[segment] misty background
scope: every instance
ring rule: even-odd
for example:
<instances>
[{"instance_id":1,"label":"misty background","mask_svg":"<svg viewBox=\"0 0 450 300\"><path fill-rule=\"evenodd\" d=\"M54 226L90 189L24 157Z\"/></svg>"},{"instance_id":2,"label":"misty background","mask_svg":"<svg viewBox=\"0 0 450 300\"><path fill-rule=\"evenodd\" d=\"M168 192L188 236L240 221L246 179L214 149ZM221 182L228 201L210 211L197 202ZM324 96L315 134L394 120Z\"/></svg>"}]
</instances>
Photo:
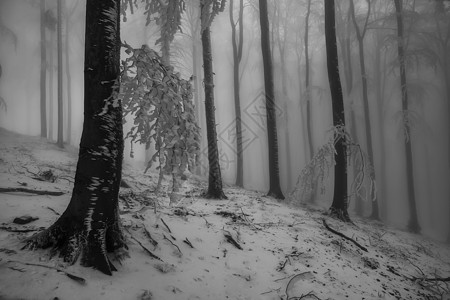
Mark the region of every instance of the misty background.
<instances>
[{"instance_id":1,"label":"misty background","mask_svg":"<svg viewBox=\"0 0 450 300\"><path fill-rule=\"evenodd\" d=\"M371 193L375 190L379 201L381 221L403 229L408 221L408 209L404 139L411 139L412 143L415 189L419 222L424 234L443 240L450 236L450 171L449 126L450 14L447 1L412 0L404 1L404 19L407 48L407 70L410 136L404 137L397 48L394 1L372 0L364 39L365 61L373 156L373 167L377 178L375 184L366 179L360 189L360 197L350 197L350 213L355 213L355 202L362 201L361 214L368 217L371 212ZM309 20L309 42L310 86L305 88L305 22L308 0L271 0L269 6L273 63L275 81L281 187L287 197L296 186L298 177L315 152L330 139L332 123L331 104L326 64L323 1L311 0ZM46 0L44 19L41 10L40 1L0 0L0 62L2 69L0 81L0 96L5 104L0 111L0 127L19 133L36 136L41 132L40 118L41 22L45 25L47 114L47 131L49 139L57 141L57 60L56 1ZM257 1L245 0L243 14L243 52L240 69L240 92L243 133L244 187L250 190L267 191L269 182L263 70ZM216 17L211 28L214 68L216 117L221 169L224 182L233 185L236 178L236 146L233 82L233 59L229 5L228 1L225 10ZM63 101L64 143L78 146L81 135L83 114L83 84L85 0L65 0L62 13ZM340 69L346 109L347 129L356 143L367 153L363 94L357 36L350 14L349 1L336 1L336 24ZM171 62L186 79L196 73L198 83L194 95L199 125L202 129L200 176L207 176L207 148L204 103L203 99L201 46L198 16L198 1L187 0L181 32L177 33L171 47ZM159 28L153 21L149 25L141 8L122 17L121 39L136 48L144 44L159 50L160 45L155 45ZM134 157L130 157L131 143L125 140L125 161L143 170L150 155L143 145L133 144ZM333 171L324 178L324 192L315 192L315 203L328 208L332 199ZM368 13L367 0L354 0L355 20L362 30ZM349 165L349 186L355 174ZM236 19L239 1L235 1L233 13ZM310 133L305 122L309 113Z\"/></svg>"}]
</instances>

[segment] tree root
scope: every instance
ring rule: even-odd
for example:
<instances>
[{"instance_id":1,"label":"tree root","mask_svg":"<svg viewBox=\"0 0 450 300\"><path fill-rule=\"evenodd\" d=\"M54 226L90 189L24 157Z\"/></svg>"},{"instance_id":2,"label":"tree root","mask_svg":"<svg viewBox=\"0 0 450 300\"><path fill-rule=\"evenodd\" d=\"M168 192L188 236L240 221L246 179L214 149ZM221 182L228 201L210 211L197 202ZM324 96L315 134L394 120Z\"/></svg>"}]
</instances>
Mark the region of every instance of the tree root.
<instances>
[{"instance_id":1,"label":"tree root","mask_svg":"<svg viewBox=\"0 0 450 300\"><path fill-rule=\"evenodd\" d=\"M368 252L367 248L363 246L357 242L353 239L329 227L325 219L322 219L323 223L327 230L331 231L331 232L344 238L350 241L362 250L366 252Z\"/></svg>"}]
</instances>

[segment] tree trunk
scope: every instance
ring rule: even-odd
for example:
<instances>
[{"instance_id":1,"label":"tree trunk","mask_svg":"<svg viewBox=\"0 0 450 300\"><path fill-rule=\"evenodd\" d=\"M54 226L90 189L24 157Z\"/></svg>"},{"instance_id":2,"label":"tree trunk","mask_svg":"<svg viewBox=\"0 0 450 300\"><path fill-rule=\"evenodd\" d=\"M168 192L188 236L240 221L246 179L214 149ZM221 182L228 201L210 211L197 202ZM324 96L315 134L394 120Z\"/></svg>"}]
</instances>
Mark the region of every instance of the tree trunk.
<instances>
[{"instance_id":1,"label":"tree trunk","mask_svg":"<svg viewBox=\"0 0 450 300\"><path fill-rule=\"evenodd\" d=\"M361 33L356 20L353 0L350 0L350 5L351 13L353 24L355 28L358 44L361 80L362 80L362 88L363 104L365 127L365 131L366 143L369 167L369 176L372 182L376 183L376 179L374 165L371 127L368 94L367 77L365 63L364 44L364 40L365 34L367 27L367 22L365 23ZM370 191L371 201L372 205L372 209L371 218L375 220L379 220L379 216L378 203L377 196L375 191ZM370 0L367 4L369 5L366 22L370 14Z\"/></svg>"},{"instance_id":2,"label":"tree trunk","mask_svg":"<svg viewBox=\"0 0 450 300\"><path fill-rule=\"evenodd\" d=\"M238 39L236 39L236 25L233 16L233 0L230 0L229 14L232 33L233 64L234 99L236 130L236 153L237 159L236 180L235 184L240 187L244 187L243 180L243 156L242 133L241 107L240 102L240 82L239 77L240 63L242 58L243 38L243 0L240 0L239 5L239 15L238 19L239 25L239 32Z\"/></svg>"},{"instance_id":3,"label":"tree trunk","mask_svg":"<svg viewBox=\"0 0 450 300\"><path fill-rule=\"evenodd\" d=\"M332 100L333 124L335 128L345 130L345 118L342 89L340 79L338 64L338 59L335 24L335 5L334 0L324 0L325 14L325 26L326 48L328 76ZM344 221L350 221L348 213L347 177L346 146L345 136L335 136L335 167L334 190L333 201L330 210L332 214Z\"/></svg>"},{"instance_id":4,"label":"tree trunk","mask_svg":"<svg viewBox=\"0 0 450 300\"><path fill-rule=\"evenodd\" d=\"M72 109L71 80L69 52L70 45L69 42L69 16L67 6L67 0L65 0L66 21L65 24L66 26L65 31L66 35L65 40L65 48L66 66L65 70L67 82L67 89L66 87L67 95L67 141L70 145L71 143L72 120Z\"/></svg>"},{"instance_id":5,"label":"tree trunk","mask_svg":"<svg viewBox=\"0 0 450 300\"><path fill-rule=\"evenodd\" d=\"M206 27L202 25L202 31L201 35L203 54L204 80L205 98L205 107L207 131L208 151L209 174L208 179L208 190L206 196L207 198L220 199L227 199L223 191L222 184L221 171L219 161L220 160L217 142L217 137L215 117L214 92L212 57L210 27ZM201 18L202 22L205 18ZM203 11L203 4L202 6L202 13Z\"/></svg>"},{"instance_id":6,"label":"tree trunk","mask_svg":"<svg viewBox=\"0 0 450 300\"><path fill-rule=\"evenodd\" d=\"M313 142L312 142L311 119L311 113L312 115L311 106L311 99L310 76L310 71L309 48L309 20L311 9L311 0L308 0L307 9L305 20L305 34L304 38L305 56L305 79L306 101L306 125L307 139L309 150L309 159L311 160L314 154Z\"/></svg>"},{"instance_id":7,"label":"tree trunk","mask_svg":"<svg viewBox=\"0 0 450 300\"><path fill-rule=\"evenodd\" d=\"M62 50L62 13L61 0L57 0L57 47L58 55L57 53L58 65L58 101L57 99L58 107L58 127L57 140L57 144L60 148L64 148L63 133L63 75L62 71L63 67Z\"/></svg>"},{"instance_id":8,"label":"tree trunk","mask_svg":"<svg viewBox=\"0 0 450 300\"><path fill-rule=\"evenodd\" d=\"M265 90L267 123L269 162L269 175L270 185L268 195L278 199L284 199L284 196L281 190L280 185L279 167L278 148L277 132L275 108L274 85L271 52L269 36L269 25L267 4L267 0L259 0L261 36L261 45L264 69L264 76Z\"/></svg>"},{"instance_id":9,"label":"tree trunk","mask_svg":"<svg viewBox=\"0 0 450 300\"><path fill-rule=\"evenodd\" d=\"M420 227L418 221L415 196L414 175L411 139L408 117L408 96L406 82L406 70L405 55L403 31L402 4L402 0L394 0L396 11L397 26L398 46L398 55L400 71L400 82L402 101L403 123L405 135L406 174L407 176L407 195L409 203L410 217L408 224L408 230L414 233L420 232Z\"/></svg>"},{"instance_id":10,"label":"tree trunk","mask_svg":"<svg viewBox=\"0 0 450 300\"><path fill-rule=\"evenodd\" d=\"M47 65L46 58L46 38L45 15L45 0L40 0L40 37L41 41L40 48L41 59L40 76L40 111L41 137L46 138L47 136L47 130L46 93L46 63Z\"/></svg>"},{"instance_id":11,"label":"tree trunk","mask_svg":"<svg viewBox=\"0 0 450 300\"><path fill-rule=\"evenodd\" d=\"M120 0L87 0L86 9L86 22L85 67L84 121L74 187L71 200L66 210L56 222L46 230L34 236L28 240L27 246L31 248L45 248L53 246L54 250L59 252L66 262L74 263L81 254L81 265L88 267L93 267L110 276L116 269L107 257L106 253L126 246L122 233L118 213L118 194L121 177L123 153L122 112L121 106L109 105L106 113L101 114L106 100L113 94L113 85L119 74L120 44Z\"/></svg>"},{"instance_id":12,"label":"tree trunk","mask_svg":"<svg viewBox=\"0 0 450 300\"><path fill-rule=\"evenodd\" d=\"M54 112L53 114L54 106L54 52L53 46L54 42L54 33L51 29L50 33L49 50L49 60L48 64L49 78L49 101L48 124L48 137L52 142L54 139L53 135L54 125L53 127L54 121Z\"/></svg>"}]
</instances>

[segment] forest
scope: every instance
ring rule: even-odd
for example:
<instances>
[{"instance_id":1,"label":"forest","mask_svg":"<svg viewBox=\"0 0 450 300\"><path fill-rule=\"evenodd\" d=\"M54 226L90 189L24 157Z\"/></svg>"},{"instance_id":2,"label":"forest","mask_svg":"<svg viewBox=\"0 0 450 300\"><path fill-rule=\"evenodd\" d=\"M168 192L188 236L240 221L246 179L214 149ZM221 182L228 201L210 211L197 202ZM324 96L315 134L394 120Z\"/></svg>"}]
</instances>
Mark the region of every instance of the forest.
<instances>
[{"instance_id":1,"label":"forest","mask_svg":"<svg viewBox=\"0 0 450 300\"><path fill-rule=\"evenodd\" d=\"M0 299L414 299L449 299L450 290L450 2L444 0L175 0L0 0L0 274Z\"/></svg>"}]
</instances>

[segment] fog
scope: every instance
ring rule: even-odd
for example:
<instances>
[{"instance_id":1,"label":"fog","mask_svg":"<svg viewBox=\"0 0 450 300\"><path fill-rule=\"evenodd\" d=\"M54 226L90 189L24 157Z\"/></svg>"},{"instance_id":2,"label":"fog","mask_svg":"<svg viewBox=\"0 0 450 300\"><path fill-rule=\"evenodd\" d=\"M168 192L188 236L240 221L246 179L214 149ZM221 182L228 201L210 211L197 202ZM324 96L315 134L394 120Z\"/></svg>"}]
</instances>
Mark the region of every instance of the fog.
<instances>
[{"instance_id":1,"label":"fog","mask_svg":"<svg viewBox=\"0 0 450 300\"><path fill-rule=\"evenodd\" d=\"M409 95L408 123L412 131L408 137L412 144L415 194L419 221L423 234L444 241L450 234L450 173L449 124L450 12L446 1L404 0L404 19L407 50L407 87ZM394 1L373 0L364 42L366 72L375 176L381 218L385 223L401 228L406 228L409 214L406 177L405 142L397 50ZM272 32L272 47L281 185L284 195L289 196L296 186L298 176L310 160L306 123L305 53L304 40L307 0L271 0L269 4ZM41 131L40 106L40 21L40 1L2 0L0 5L0 62L2 69L0 81L0 95L6 104L0 111L0 127L22 134L39 136ZM245 0L243 16L244 39L240 75L240 93L243 131L244 185L246 189L267 192L269 184L269 176L263 72L257 1ZM233 81L233 57L228 3L226 9L215 18L211 28L213 51L216 117L221 169L224 183L234 185L236 177L236 144ZM85 0L65 0L63 7L63 42L64 142L77 147L81 136L83 114L83 80ZM332 138L332 112L326 62L323 1L312 0L309 24L310 99L311 140L314 153ZM358 44L347 1L336 1L336 26L341 74L348 130L363 152L367 152L365 124ZM194 72L194 67L203 75L199 32L193 39L187 12L183 17L182 32L177 32L171 48L171 62L187 80ZM56 29L46 26L47 70L47 122L49 139L57 141L57 40ZM151 21L148 27L141 7L132 14L128 10L121 24L121 39L136 48L144 44L159 51L161 45L154 45L159 33L158 26ZM195 101L197 107L199 124L202 129L201 175L207 177L207 145L203 85L199 84ZM133 145L134 158L130 157L130 141L125 141L125 162L144 169L149 155L142 144ZM315 202L326 209L331 205L333 190L333 171L324 178L324 193L317 192ZM364 217L371 214L370 190L375 187L366 179L361 188ZM362 29L367 13L367 1L354 0L357 25ZM46 12L56 18L56 0L46 0ZM70 76L71 112L68 111L68 80ZM345 39L349 39L349 57L343 53ZM193 65L193 42L197 50L197 67ZM197 1L187 0L187 8L195 9ZM355 212L354 198L350 197L350 214ZM349 165L349 185L353 182L354 173ZM132 121L128 120L125 132ZM347 80L350 71L353 78Z\"/></svg>"}]
</instances>

